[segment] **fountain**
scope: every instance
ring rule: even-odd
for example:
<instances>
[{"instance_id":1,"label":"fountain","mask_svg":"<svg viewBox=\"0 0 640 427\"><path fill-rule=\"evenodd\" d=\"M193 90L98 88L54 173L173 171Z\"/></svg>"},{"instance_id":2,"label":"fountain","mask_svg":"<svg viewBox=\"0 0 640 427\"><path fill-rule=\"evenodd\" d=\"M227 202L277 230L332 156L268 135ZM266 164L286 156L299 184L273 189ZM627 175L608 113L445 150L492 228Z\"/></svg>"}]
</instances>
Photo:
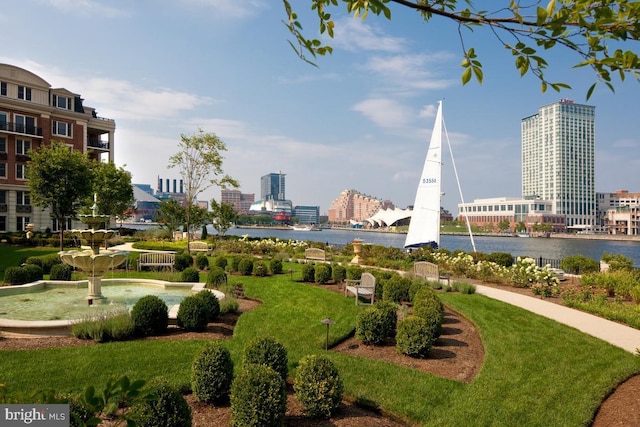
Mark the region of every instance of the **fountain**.
<instances>
[{"instance_id":1,"label":"fountain","mask_svg":"<svg viewBox=\"0 0 640 427\"><path fill-rule=\"evenodd\" d=\"M70 233L75 236L80 238L83 244L89 247L89 249L64 251L60 252L60 258L64 263L88 273L88 294L86 298L89 304L104 298L101 292L101 282L105 272L110 268L117 267L125 261L127 255L123 252L100 248L106 241L114 235L114 231L103 229L96 229L100 224L106 222L111 217L108 215L97 215L97 196L94 194L94 202L91 215L79 215L80 219L83 223L87 224L89 228L85 230L71 230Z\"/></svg>"}]
</instances>

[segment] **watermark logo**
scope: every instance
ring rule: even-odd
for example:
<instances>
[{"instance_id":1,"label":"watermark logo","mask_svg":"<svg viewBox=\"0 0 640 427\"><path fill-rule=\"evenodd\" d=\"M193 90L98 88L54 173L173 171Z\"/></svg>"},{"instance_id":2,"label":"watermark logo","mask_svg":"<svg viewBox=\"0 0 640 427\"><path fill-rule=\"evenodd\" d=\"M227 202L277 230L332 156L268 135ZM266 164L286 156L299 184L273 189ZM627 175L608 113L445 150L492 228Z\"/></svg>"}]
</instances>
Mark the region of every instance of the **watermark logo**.
<instances>
[{"instance_id":1,"label":"watermark logo","mask_svg":"<svg viewBox=\"0 0 640 427\"><path fill-rule=\"evenodd\" d=\"M63 427L68 427L70 419L70 412L68 404L0 404L0 426L5 426L9 427L18 426Z\"/></svg>"}]
</instances>

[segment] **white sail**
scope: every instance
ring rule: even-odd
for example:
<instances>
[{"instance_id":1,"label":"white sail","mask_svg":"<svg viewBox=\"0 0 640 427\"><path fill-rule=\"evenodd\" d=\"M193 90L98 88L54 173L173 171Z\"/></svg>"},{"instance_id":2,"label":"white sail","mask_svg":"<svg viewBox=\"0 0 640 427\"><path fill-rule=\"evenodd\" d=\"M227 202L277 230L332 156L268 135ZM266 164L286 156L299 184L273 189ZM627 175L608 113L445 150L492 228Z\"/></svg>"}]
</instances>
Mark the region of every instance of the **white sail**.
<instances>
[{"instance_id":1,"label":"white sail","mask_svg":"<svg viewBox=\"0 0 640 427\"><path fill-rule=\"evenodd\" d=\"M442 144L442 101L439 101L438 108L429 146L418 185L409 227L404 246L406 248L415 248L425 246L439 247L440 241L440 218L441 196Z\"/></svg>"}]
</instances>

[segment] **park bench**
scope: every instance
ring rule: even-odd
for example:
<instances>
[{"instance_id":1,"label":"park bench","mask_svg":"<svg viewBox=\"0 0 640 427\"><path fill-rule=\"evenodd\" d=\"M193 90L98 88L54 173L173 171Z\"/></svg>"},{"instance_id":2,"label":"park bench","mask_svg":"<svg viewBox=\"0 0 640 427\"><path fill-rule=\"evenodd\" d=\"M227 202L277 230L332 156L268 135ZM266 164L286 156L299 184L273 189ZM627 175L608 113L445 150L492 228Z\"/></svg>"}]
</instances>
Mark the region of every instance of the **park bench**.
<instances>
[{"instance_id":1,"label":"park bench","mask_svg":"<svg viewBox=\"0 0 640 427\"><path fill-rule=\"evenodd\" d=\"M139 255L137 267L140 272L144 267L163 268L169 268L172 272L174 267L175 261L175 253L171 252L146 252Z\"/></svg>"},{"instance_id":2,"label":"park bench","mask_svg":"<svg viewBox=\"0 0 640 427\"><path fill-rule=\"evenodd\" d=\"M200 241L190 241L188 247L189 245L189 252L202 252L209 253L210 249L208 244L206 243L208 242Z\"/></svg>"},{"instance_id":3,"label":"park bench","mask_svg":"<svg viewBox=\"0 0 640 427\"><path fill-rule=\"evenodd\" d=\"M359 280L345 280L346 285L345 288L345 297L350 293L355 295L355 304L358 305L360 296L361 296L370 300L370 304L373 305L375 296L375 289L376 279L371 273L364 272Z\"/></svg>"},{"instance_id":4,"label":"park bench","mask_svg":"<svg viewBox=\"0 0 640 427\"><path fill-rule=\"evenodd\" d=\"M305 260L308 261L321 261L325 262L327 258L326 259L326 254L324 250L323 249L315 248L309 248L305 249Z\"/></svg>"},{"instance_id":5,"label":"park bench","mask_svg":"<svg viewBox=\"0 0 640 427\"><path fill-rule=\"evenodd\" d=\"M430 262L423 261L419 261L414 263L414 276L417 278L422 278L426 280L441 281L446 281L446 285L450 285L450 272L441 272L438 265Z\"/></svg>"}]
</instances>

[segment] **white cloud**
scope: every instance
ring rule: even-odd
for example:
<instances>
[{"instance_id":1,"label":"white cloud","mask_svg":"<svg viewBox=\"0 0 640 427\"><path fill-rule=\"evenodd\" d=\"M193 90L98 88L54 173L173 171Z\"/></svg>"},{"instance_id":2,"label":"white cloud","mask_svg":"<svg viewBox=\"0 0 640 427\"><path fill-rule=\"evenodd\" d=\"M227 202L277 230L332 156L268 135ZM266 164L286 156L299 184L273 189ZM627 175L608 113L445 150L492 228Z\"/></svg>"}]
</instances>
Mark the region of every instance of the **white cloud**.
<instances>
[{"instance_id":1,"label":"white cloud","mask_svg":"<svg viewBox=\"0 0 640 427\"><path fill-rule=\"evenodd\" d=\"M396 101L391 99L371 98L354 105L352 109L361 113L379 126L386 128L397 128L406 125L410 118L411 114L408 109Z\"/></svg>"},{"instance_id":2,"label":"white cloud","mask_svg":"<svg viewBox=\"0 0 640 427\"><path fill-rule=\"evenodd\" d=\"M405 54L389 56L374 56L365 64L365 68L374 72L384 78L387 84L411 89L430 90L443 89L456 83L456 81L450 79L438 77L440 64L450 60L451 56L445 53L438 53L434 54Z\"/></svg>"},{"instance_id":3,"label":"white cloud","mask_svg":"<svg viewBox=\"0 0 640 427\"><path fill-rule=\"evenodd\" d=\"M113 18L127 16L128 12L120 8L107 6L100 2L92 0L39 0L40 3L47 4L54 8L66 13L77 15L90 16L99 16Z\"/></svg>"},{"instance_id":4,"label":"white cloud","mask_svg":"<svg viewBox=\"0 0 640 427\"><path fill-rule=\"evenodd\" d=\"M371 51L400 52L404 50L406 45L406 39L384 35L380 30L363 22L360 18L345 17L336 22L334 37L329 44L335 47L340 47L349 51L355 51L362 50Z\"/></svg>"},{"instance_id":5,"label":"white cloud","mask_svg":"<svg viewBox=\"0 0 640 427\"><path fill-rule=\"evenodd\" d=\"M214 17L218 18L222 17L239 18L243 18L256 15L268 5L264 0L179 0L179 2L199 6L210 7L217 13Z\"/></svg>"}]
</instances>

